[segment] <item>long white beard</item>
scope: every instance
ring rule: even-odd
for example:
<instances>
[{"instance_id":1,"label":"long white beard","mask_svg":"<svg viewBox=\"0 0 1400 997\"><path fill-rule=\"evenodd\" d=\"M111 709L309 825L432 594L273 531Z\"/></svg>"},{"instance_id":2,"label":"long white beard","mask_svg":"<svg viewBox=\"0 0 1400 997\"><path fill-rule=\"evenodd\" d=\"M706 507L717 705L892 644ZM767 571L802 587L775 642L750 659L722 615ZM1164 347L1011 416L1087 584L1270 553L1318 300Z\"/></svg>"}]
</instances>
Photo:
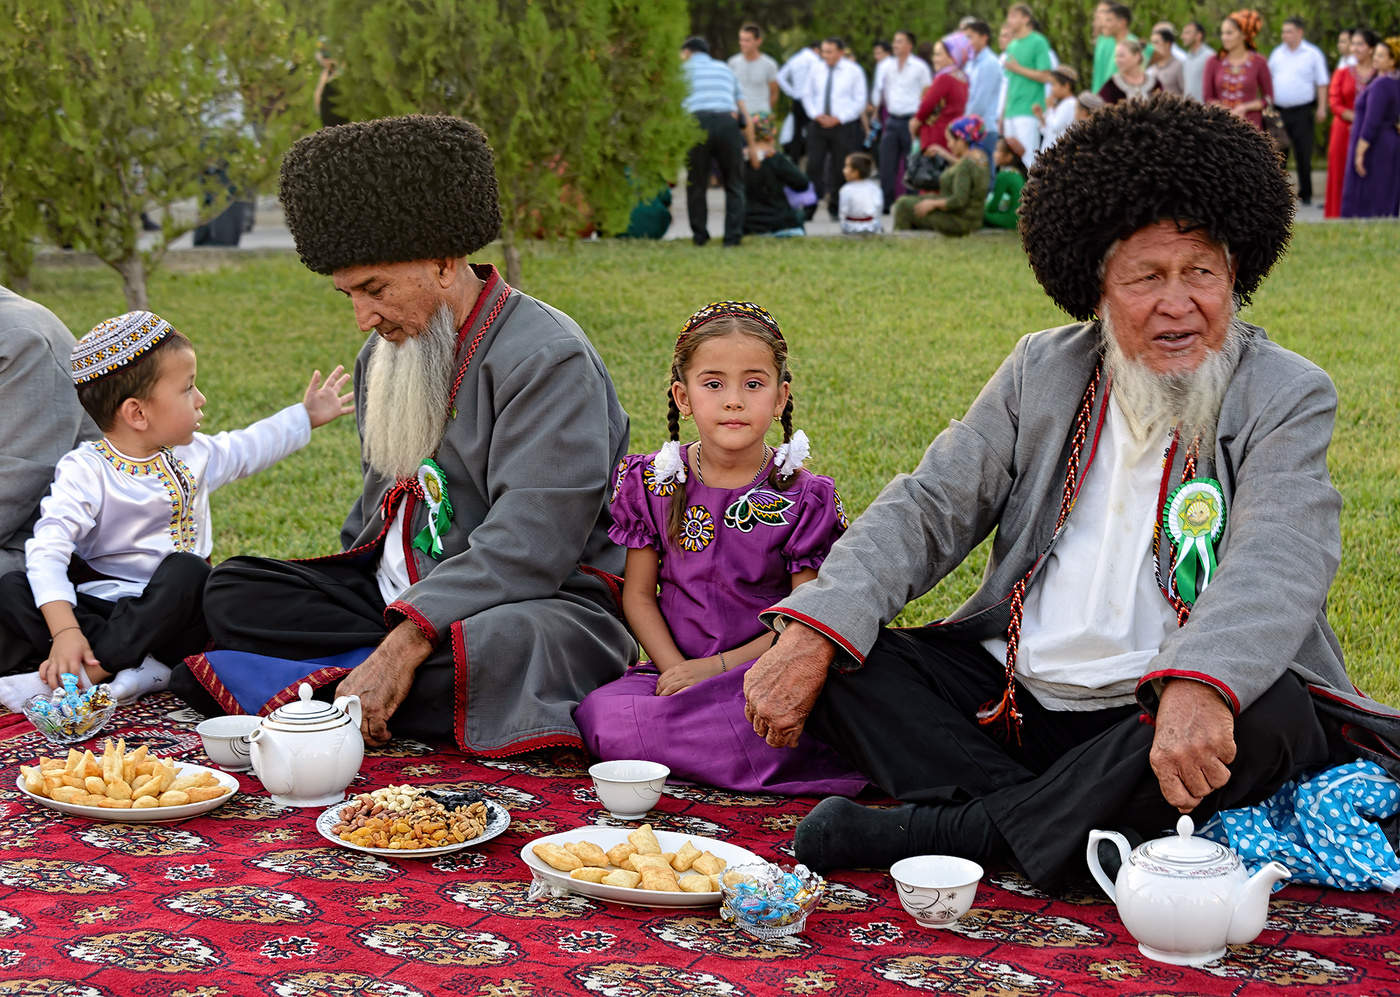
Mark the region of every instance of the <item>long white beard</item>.
<instances>
[{"instance_id":1,"label":"long white beard","mask_svg":"<svg viewBox=\"0 0 1400 997\"><path fill-rule=\"evenodd\" d=\"M365 461L379 474L394 479L415 476L422 461L436 451L445 429L455 369L457 325L451 308L441 305L420 333L397 344L376 338L367 364L362 448Z\"/></svg>"},{"instance_id":2,"label":"long white beard","mask_svg":"<svg viewBox=\"0 0 1400 997\"><path fill-rule=\"evenodd\" d=\"M1112 320L1106 305L1101 308L1101 343L1114 394L1135 440L1140 444L1160 438L1175 427L1185 442L1200 436L1202 452L1209 453L1214 446L1220 407L1241 355L1251 336L1248 326L1232 316L1225 340L1219 350L1211 351L1195 370L1181 373L1158 373L1139 361L1128 358L1121 350L1113 333Z\"/></svg>"}]
</instances>

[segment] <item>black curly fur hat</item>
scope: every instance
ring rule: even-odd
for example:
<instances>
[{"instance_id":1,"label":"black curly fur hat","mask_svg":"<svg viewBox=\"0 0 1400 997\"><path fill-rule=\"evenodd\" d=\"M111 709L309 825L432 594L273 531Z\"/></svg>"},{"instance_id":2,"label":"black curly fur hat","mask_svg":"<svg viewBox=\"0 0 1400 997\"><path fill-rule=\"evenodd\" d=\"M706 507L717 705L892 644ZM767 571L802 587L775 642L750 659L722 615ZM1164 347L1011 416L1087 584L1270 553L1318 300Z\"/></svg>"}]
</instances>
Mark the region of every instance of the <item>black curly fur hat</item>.
<instances>
[{"instance_id":1,"label":"black curly fur hat","mask_svg":"<svg viewBox=\"0 0 1400 997\"><path fill-rule=\"evenodd\" d=\"M1106 108L1072 127L1033 165L1022 194L1019 227L1029 262L1039 282L1058 305L1080 321L1095 316L1101 297L1101 263L1113 242L1163 218L1204 229L1210 237L1227 245L1236 262L1235 292L1244 305L1285 249L1290 236L1294 209L1292 192L1273 142L1261 131L1223 109L1163 93L1146 101L1126 100Z\"/></svg>"},{"instance_id":2,"label":"black curly fur hat","mask_svg":"<svg viewBox=\"0 0 1400 997\"><path fill-rule=\"evenodd\" d=\"M281 166L280 193L286 220L303 263L313 271L324 274L356 265L468 256L496 239L501 223L493 153L483 131L467 120L448 116L411 115L324 128L298 141L288 151Z\"/></svg>"}]
</instances>

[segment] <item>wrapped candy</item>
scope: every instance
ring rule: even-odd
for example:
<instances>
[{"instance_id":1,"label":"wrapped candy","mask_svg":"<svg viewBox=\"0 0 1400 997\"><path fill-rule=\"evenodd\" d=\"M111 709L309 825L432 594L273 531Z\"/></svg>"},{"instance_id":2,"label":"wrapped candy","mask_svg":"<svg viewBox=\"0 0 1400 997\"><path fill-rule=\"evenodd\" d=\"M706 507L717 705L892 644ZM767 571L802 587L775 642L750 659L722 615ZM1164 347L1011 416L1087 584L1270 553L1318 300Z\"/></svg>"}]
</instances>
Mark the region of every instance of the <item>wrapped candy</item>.
<instances>
[{"instance_id":1,"label":"wrapped candy","mask_svg":"<svg viewBox=\"0 0 1400 997\"><path fill-rule=\"evenodd\" d=\"M110 720L116 709L116 704L107 685L95 685L80 691L78 687L78 675L66 673L61 676L62 687L55 689L47 696L34 696L24 704L25 715L46 738L55 743L67 744L85 740L97 732Z\"/></svg>"},{"instance_id":2,"label":"wrapped candy","mask_svg":"<svg viewBox=\"0 0 1400 997\"><path fill-rule=\"evenodd\" d=\"M799 932L804 928L807 917L816 906L825 890L825 881L803 865L785 867L770 863L732 867L733 882L724 885L721 917L759 938L775 938Z\"/></svg>"}]
</instances>

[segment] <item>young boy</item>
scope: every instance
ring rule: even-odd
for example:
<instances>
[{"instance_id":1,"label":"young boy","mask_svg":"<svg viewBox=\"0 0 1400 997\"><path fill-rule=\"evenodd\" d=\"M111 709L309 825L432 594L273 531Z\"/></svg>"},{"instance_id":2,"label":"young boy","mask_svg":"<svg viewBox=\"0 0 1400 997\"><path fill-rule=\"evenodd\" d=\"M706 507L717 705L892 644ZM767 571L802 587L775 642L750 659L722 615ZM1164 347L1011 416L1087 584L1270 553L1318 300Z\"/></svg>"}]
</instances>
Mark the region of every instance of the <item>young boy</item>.
<instances>
[{"instance_id":1,"label":"young boy","mask_svg":"<svg viewBox=\"0 0 1400 997\"><path fill-rule=\"evenodd\" d=\"M842 233L878 233L882 231L880 216L883 210L883 194L879 182L870 178L874 167L873 159L868 154L857 152L847 156L842 172L846 182L841 188L839 194L839 214Z\"/></svg>"},{"instance_id":2,"label":"young boy","mask_svg":"<svg viewBox=\"0 0 1400 997\"><path fill-rule=\"evenodd\" d=\"M209 436L197 432L205 399L195 385L196 357L190 341L157 315L139 310L105 321L81 339L73 350L71 368L80 402L105 435L61 457L49 495L44 498L32 538L26 544L26 570L0 577L0 688L0 701L15 711L30 696L60 686L63 673L77 673L81 685L109 680L116 699L126 702L166 686L172 664L205 648L208 638L202 614L202 595L212 543L208 495L220 486L268 467L308 443L311 430L353 410L350 394L340 395L350 378L339 365L325 381L314 371L302 402L242 430Z\"/></svg>"}]
</instances>

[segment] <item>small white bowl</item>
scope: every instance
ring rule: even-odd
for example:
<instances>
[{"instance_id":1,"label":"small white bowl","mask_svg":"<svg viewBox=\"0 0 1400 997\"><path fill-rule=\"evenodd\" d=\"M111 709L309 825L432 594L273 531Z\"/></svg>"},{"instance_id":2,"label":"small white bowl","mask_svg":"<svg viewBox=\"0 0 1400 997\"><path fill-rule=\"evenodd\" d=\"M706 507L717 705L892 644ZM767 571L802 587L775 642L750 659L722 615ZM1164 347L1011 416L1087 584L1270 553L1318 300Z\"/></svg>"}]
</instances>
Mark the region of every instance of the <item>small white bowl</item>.
<instances>
[{"instance_id":1,"label":"small white bowl","mask_svg":"<svg viewBox=\"0 0 1400 997\"><path fill-rule=\"evenodd\" d=\"M895 863L890 870L901 905L922 927L943 928L953 925L971 906L984 869L975 862L954 856L940 855L922 855L903 859Z\"/></svg>"},{"instance_id":2,"label":"small white bowl","mask_svg":"<svg viewBox=\"0 0 1400 997\"><path fill-rule=\"evenodd\" d=\"M261 717L245 715L224 715L203 720L196 728L202 739L206 755L223 770L233 772L248 771L252 768L249 735L261 725Z\"/></svg>"},{"instance_id":3,"label":"small white bowl","mask_svg":"<svg viewBox=\"0 0 1400 997\"><path fill-rule=\"evenodd\" d=\"M589 768L597 796L604 807L615 817L623 819L637 819L646 815L658 802L670 771L668 767L659 763L643 760L614 760L596 763Z\"/></svg>"}]
</instances>

